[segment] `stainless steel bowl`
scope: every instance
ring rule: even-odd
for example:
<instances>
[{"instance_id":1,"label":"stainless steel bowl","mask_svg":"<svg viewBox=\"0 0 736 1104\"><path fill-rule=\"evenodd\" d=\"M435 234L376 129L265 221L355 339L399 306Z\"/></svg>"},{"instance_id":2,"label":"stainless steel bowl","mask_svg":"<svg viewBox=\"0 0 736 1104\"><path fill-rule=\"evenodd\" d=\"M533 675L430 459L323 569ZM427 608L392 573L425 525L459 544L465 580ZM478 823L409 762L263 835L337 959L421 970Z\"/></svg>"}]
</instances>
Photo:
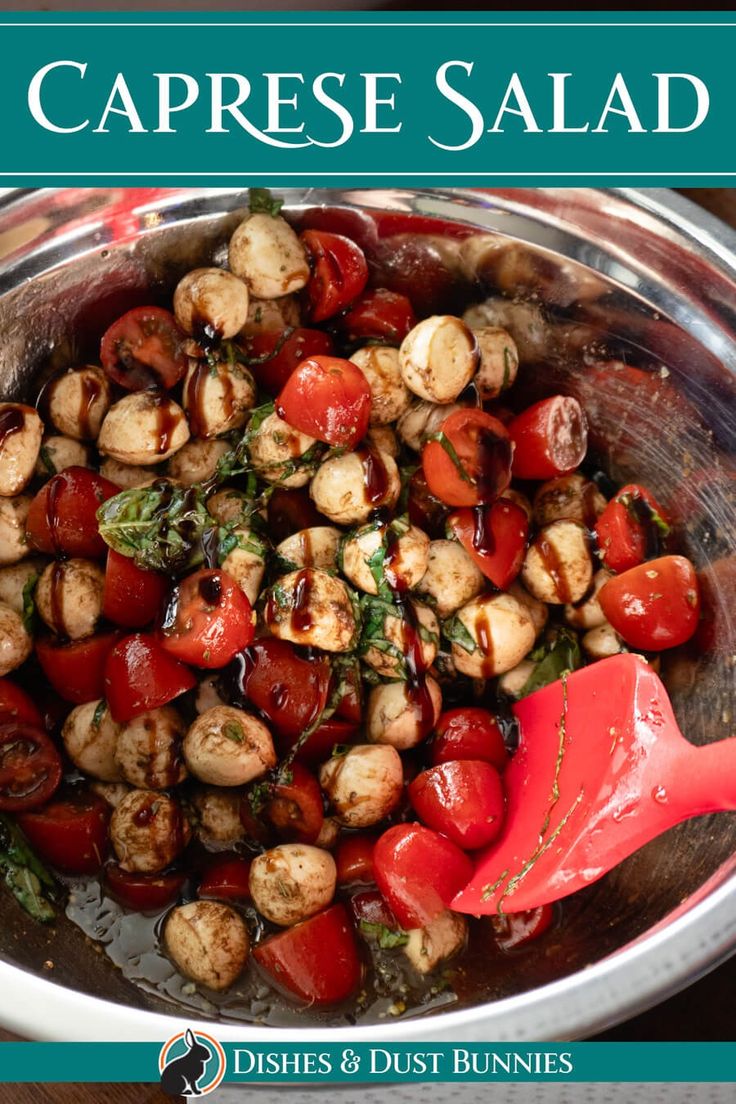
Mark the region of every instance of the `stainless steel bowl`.
<instances>
[{"instance_id":1,"label":"stainless steel bowl","mask_svg":"<svg viewBox=\"0 0 736 1104\"><path fill-rule=\"evenodd\" d=\"M696 744L732 735L736 689L736 384L736 234L671 192L587 189L452 191L290 189L283 193L289 218L315 226L325 217L361 239L383 282L413 270L426 312L490 299L489 313L513 331L522 350L524 383L531 395L563 389L581 397L591 422L592 442L601 464L617 478L645 481L678 515L685 550L703 570L709 601L709 641L663 656L663 671L683 729ZM486 987L470 989L463 1004L429 1017L334 1029L333 1038L549 1039L588 1035L662 999L723 960L736 946L736 818L725 813L682 825L637 854L570 903L564 927L542 954L521 956ZM6 193L0 204L0 360L4 398L25 395L44 372L89 356L107 323L127 307L155 296L164 300L184 270L218 256L247 199L244 192L226 189L81 189ZM198 1016L126 981L70 922L49 933L32 926L4 893L0 898L0 1020L25 1035L44 1038L165 1038ZM221 1021L216 1030L223 1040L256 1035L263 1040L324 1039L324 1028L271 1028Z\"/></svg>"}]
</instances>

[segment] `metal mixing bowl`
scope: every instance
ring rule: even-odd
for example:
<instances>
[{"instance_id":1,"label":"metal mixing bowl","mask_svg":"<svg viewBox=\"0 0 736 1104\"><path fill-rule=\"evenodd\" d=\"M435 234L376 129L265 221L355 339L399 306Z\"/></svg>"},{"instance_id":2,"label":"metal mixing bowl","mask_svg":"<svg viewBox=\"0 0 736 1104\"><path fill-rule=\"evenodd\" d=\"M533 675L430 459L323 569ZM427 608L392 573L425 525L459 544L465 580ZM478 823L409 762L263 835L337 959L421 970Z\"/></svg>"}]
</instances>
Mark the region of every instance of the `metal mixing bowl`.
<instances>
[{"instance_id":1,"label":"metal mixing bowl","mask_svg":"<svg viewBox=\"0 0 736 1104\"><path fill-rule=\"evenodd\" d=\"M492 315L511 329L521 348L527 394L576 393L586 406L596 458L616 479L643 481L677 513L684 549L705 572L711 621L708 644L664 655L663 670L682 728L698 744L733 733L736 650L736 467L730 454L736 447L736 235L672 193L594 190L401 191L290 189L283 193L289 217L315 225L329 206L333 225L361 238L382 281L413 271L424 313L493 298ZM365 1037L471 1039L567 1038L590 1034L666 997L724 959L736 945L736 817L724 814L684 824L653 843L573 900L557 937L540 954L520 956L491 983L468 992L463 1003L434 1016L334 1030L335 1041ZM180 274L196 264L222 257L222 247L246 202L245 192L225 189L75 190L6 193L0 207L0 358L3 398L28 395L42 372L92 356L101 331L125 308L152 298L165 302ZM165 1038L197 1016L126 980L70 922L49 933L29 923L7 894L0 894L0 1021L26 1035L45 1038ZM221 1022L217 1029L221 1038L324 1039L324 1028L264 1028ZM385 212L421 217L418 236ZM383 212L377 226L365 213Z\"/></svg>"}]
</instances>

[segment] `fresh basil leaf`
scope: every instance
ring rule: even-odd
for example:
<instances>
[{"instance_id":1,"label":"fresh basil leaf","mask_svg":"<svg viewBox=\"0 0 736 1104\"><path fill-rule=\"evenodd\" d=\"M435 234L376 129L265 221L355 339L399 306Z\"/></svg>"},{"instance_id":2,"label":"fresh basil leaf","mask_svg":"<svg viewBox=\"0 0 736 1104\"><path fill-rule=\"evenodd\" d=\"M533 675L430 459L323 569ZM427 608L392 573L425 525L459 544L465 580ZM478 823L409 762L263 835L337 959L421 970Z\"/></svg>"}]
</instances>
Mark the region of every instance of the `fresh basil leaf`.
<instances>
[{"instance_id":1,"label":"fresh basil leaf","mask_svg":"<svg viewBox=\"0 0 736 1104\"><path fill-rule=\"evenodd\" d=\"M94 729L99 729L103 718L107 708L107 702L103 697L98 703L95 709L92 720L91 725Z\"/></svg>"},{"instance_id":2,"label":"fresh basil leaf","mask_svg":"<svg viewBox=\"0 0 736 1104\"><path fill-rule=\"evenodd\" d=\"M170 573L182 572L197 566L203 559L202 539L206 530L212 528L212 520L205 506L206 491L200 486L178 487L165 480L158 480L149 486L126 490L104 502L97 511L99 532L107 544L121 554L133 558L138 567Z\"/></svg>"},{"instance_id":3,"label":"fresh basil leaf","mask_svg":"<svg viewBox=\"0 0 736 1104\"><path fill-rule=\"evenodd\" d=\"M34 572L28 578L23 588L22 595L22 619L25 630L29 635L33 636L36 626L37 616L34 593L39 577L38 573Z\"/></svg>"},{"instance_id":4,"label":"fresh basil leaf","mask_svg":"<svg viewBox=\"0 0 736 1104\"><path fill-rule=\"evenodd\" d=\"M460 479L471 486L475 486L475 480L470 477L458 455L456 450L449 438L440 429L440 431L428 437L427 441L433 441L439 443L447 454L454 466Z\"/></svg>"},{"instance_id":5,"label":"fresh basil leaf","mask_svg":"<svg viewBox=\"0 0 736 1104\"><path fill-rule=\"evenodd\" d=\"M477 645L472 635L458 616L454 616L443 623L442 630L443 636L450 642L458 645L471 654L476 651Z\"/></svg>"},{"instance_id":6,"label":"fresh basil leaf","mask_svg":"<svg viewBox=\"0 0 736 1104\"><path fill-rule=\"evenodd\" d=\"M249 206L252 214L259 213L265 213L274 217L278 216L280 211L283 206L284 200L274 197L270 190L266 188L249 188Z\"/></svg>"},{"instance_id":7,"label":"fresh basil leaf","mask_svg":"<svg viewBox=\"0 0 736 1104\"><path fill-rule=\"evenodd\" d=\"M39 457L49 475L53 476L57 474L57 469L50 451L46 445L41 445L39 453Z\"/></svg>"},{"instance_id":8,"label":"fresh basil leaf","mask_svg":"<svg viewBox=\"0 0 736 1104\"><path fill-rule=\"evenodd\" d=\"M53 902L58 892L57 883L32 851L19 830L9 818L0 813L0 875L23 909L35 920L42 923L50 923L56 918Z\"/></svg>"},{"instance_id":9,"label":"fresh basil leaf","mask_svg":"<svg viewBox=\"0 0 736 1104\"><path fill-rule=\"evenodd\" d=\"M569 629L560 628L549 642L530 654L530 658L536 658L536 665L517 697L522 698L560 679L563 675L579 668L582 664L582 655L577 635Z\"/></svg>"},{"instance_id":10,"label":"fresh basil leaf","mask_svg":"<svg viewBox=\"0 0 736 1104\"><path fill-rule=\"evenodd\" d=\"M380 923L375 923L364 920L360 920L360 929L364 934L375 936L379 947L382 949L393 949L407 944L409 939L409 934L401 930L391 930L387 926Z\"/></svg>"}]
</instances>

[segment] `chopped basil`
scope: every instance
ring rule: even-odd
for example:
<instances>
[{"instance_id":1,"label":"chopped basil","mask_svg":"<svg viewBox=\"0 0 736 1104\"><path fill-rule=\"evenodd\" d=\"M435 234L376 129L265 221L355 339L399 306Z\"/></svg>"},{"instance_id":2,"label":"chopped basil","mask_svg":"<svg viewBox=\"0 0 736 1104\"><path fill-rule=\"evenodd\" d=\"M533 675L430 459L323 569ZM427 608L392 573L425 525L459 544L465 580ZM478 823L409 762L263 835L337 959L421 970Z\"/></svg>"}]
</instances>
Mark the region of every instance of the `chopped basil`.
<instances>
[{"instance_id":1,"label":"chopped basil","mask_svg":"<svg viewBox=\"0 0 736 1104\"><path fill-rule=\"evenodd\" d=\"M428 437L426 442L433 441L439 443L447 454L454 466L461 480L475 487L475 481L469 476L452 443L446 435L441 431Z\"/></svg>"},{"instance_id":2,"label":"chopped basil","mask_svg":"<svg viewBox=\"0 0 736 1104\"><path fill-rule=\"evenodd\" d=\"M139 567L171 573L185 571L198 565L203 560L202 539L206 530L212 527L212 521L205 504L205 491L201 486L179 487L165 480L158 480L149 486L125 490L104 502L97 511L100 534L108 545L125 556L132 557Z\"/></svg>"},{"instance_id":3,"label":"chopped basil","mask_svg":"<svg viewBox=\"0 0 736 1104\"><path fill-rule=\"evenodd\" d=\"M107 708L107 702L103 697L98 703L95 709L92 720L91 725L93 728L99 730L103 718Z\"/></svg>"},{"instance_id":4,"label":"chopped basil","mask_svg":"<svg viewBox=\"0 0 736 1104\"><path fill-rule=\"evenodd\" d=\"M46 445L42 445L39 452L39 457L50 476L53 476L57 474L57 469L52 457L50 451Z\"/></svg>"},{"instance_id":5,"label":"chopped basil","mask_svg":"<svg viewBox=\"0 0 736 1104\"><path fill-rule=\"evenodd\" d=\"M444 637L449 641L461 647L466 651L471 654L476 651L477 645L472 635L458 616L455 616L443 623L442 630Z\"/></svg>"},{"instance_id":6,"label":"chopped basil","mask_svg":"<svg viewBox=\"0 0 736 1104\"><path fill-rule=\"evenodd\" d=\"M391 930L385 924L371 922L364 920L360 920L360 929L365 935L375 936L379 947L382 949L391 949L406 945L409 939L409 934L401 930Z\"/></svg>"},{"instance_id":7,"label":"chopped basil","mask_svg":"<svg viewBox=\"0 0 736 1104\"><path fill-rule=\"evenodd\" d=\"M558 628L551 640L547 641L531 652L529 657L537 664L517 696L522 698L560 679L563 675L579 668L582 664L582 656L577 635L569 629Z\"/></svg>"},{"instance_id":8,"label":"chopped basil","mask_svg":"<svg viewBox=\"0 0 736 1104\"><path fill-rule=\"evenodd\" d=\"M274 217L278 216L284 202L283 199L278 199L274 197L270 190L266 188L249 188L249 206L252 214L259 213L265 213Z\"/></svg>"},{"instance_id":9,"label":"chopped basil","mask_svg":"<svg viewBox=\"0 0 736 1104\"><path fill-rule=\"evenodd\" d=\"M234 722L229 722L224 725L222 731L224 736L232 742L243 743L244 739L244 733L241 725Z\"/></svg>"},{"instance_id":10,"label":"chopped basil","mask_svg":"<svg viewBox=\"0 0 736 1104\"><path fill-rule=\"evenodd\" d=\"M33 919L43 923L51 923L55 917L55 910L52 903L58 891L57 883L31 850L22 834L12 821L0 813L0 875L21 906Z\"/></svg>"},{"instance_id":11,"label":"chopped basil","mask_svg":"<svg viewBox=\"0 0 736 1104\"><path fill-rule=\"evenodd\" d=\"M22 595L22 619L24 627L27 633L32 636L34 633L37 618L34 594L39 577L38 573L33 572L28 578L23 588Z\"/></svg>"}]
</instances>

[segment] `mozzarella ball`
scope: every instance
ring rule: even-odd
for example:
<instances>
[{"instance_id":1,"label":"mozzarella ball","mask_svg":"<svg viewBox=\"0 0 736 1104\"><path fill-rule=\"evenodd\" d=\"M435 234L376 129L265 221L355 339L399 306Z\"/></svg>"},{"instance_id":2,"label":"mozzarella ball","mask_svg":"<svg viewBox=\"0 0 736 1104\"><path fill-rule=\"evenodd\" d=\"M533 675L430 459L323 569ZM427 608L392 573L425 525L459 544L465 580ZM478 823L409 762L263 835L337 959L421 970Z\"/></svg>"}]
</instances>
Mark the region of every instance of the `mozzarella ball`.
<instances>
[{"instance_id":1,"label":"mozzarella ball","mask_svg":"<svg viewBox=\"0 0 736 1104\"><path fill-rule=\"evenodd\" d=\"M467 936L467 921L465 917L450 910L445 910L424 928L409 930L408 940L402 949L414 968L421 974L429 973L441 963L461 951L465 944Z\"/></svg>"},{"instance_id":2,"label":"mozzarella ball","mask_svg":"<svg viewBox=\"0 0 736 1104\"><path fill-rule=\"evenodd\" d=\"M249 500L247 495L240 489L233 487L226 486L221 488L207 499L207 509L211 516L222 525L242 521L247 511Z\"/></svg>"},{"instance_id":3,"label":"mozzarella ball","mask_svg":"<svg viewBox=\"0 0 736 1104\"><path fill-rule=\"evenodd\" d=\"M172 797L156 791L136 789L126 795L119 803L113 812L110 822L110 838L120 866L128 872L154 873L162 870L173 862L185 848L191 836L191 829L179 803Z\"/></svg>"},{"instance_id":4,"label":"mozzarella ball","mask_svg":"<svg viewBox=\"0 0 736 1104\"><path fill-rule=\"evenodd\" d=\"M598 597L600 590L612 576L612 572L602 569L594 574L591 586L584 601L574 604L566 604L564 614L566 623L574 628L586 630L597 628L605 623L606 619L599 602Z\"/></svg>"},{"instance_id":5,"label":"mozzarella ball","mask_svg":"<svg viewBox=\"0 0 736 1104\"><path fill-rule=\"evenodd\" d=\"M327 459L320 466L310 485L310 494L318 510L338 525L350 526L366 522L373 511L381 507L393 508L398 500L401 487L399 471L393 458L386 454L365 449L360 452L352 452ZM370 490L373 483L375 490Z\"/></svg>"},{"instance_id":6,"label":"mozzarella ball","mask_svg":"<svg viewBox=\"0 0 736 1104\"><path fill-rule=\"evenodd\" d=\"M524 511L529 521L531 521L533 516L532 504L525 495L513 488L506 488L500 497L517 505Z\"/></svg>"},{"instance_id":7,"label":"mozzarella ball","mask_svg":"<svg viewBox=\"0 0 736 1104\"><path fill-rule=\"evenodd\" d=\"M167 475L182 486L190 486L204 481L213 476L221 459L230 451L231 447L227 441L194 439L187 442L168 462Z\"/></svg>"},{"instance_id":8,"label":"mozzarella ball","mask_svg":"<svg viewBox=\"0 0 736 1104\"><path fill-rule=\"evenodd\" d=\"M190 435L185 414L179 405L162 393L147 391L139 391L127 395L112 406L103 421L97 444L100 452L126 464L146 465L166 460L185 444Z\"/></svg>"},{"instance_id":9,"label":"mozzarella ball","mask_svg":"<svg viewBox=\"0 0 736 1104\"><path fill-rule=\"evenodd\" d=\"M595 660L603 659L620 653L627 650L622 639L615 631L611 625L606 621L585 633L581 641L583 649L589 658Z\"/></svg>"},{"instance_id":10,"label":"mozzarella ball","mask_svg":"<svg viewBox=\"0 0 736 1104\"><path fill-rule=\"evenodd\" d=\"M264 621L270 632L278 638L297 644L312 646L330 652L344 652L352 650L359 634L350 594L343 581L317 569L301 569L282 577L270 588L264 611Z\"/></svg>"},{"instance_id":11,"label":"mozzarella ball","mask_svg":"<svg viewBox=\"0 0 736 1104\"><path fill-rule=\"evenodd\" d=\"M249 886L255 907L267 920L284 927L293 925L317 913L330 904L334 897L336 882L336 864L329 852L311 845L293 843L280 845L256 857L251 865Z\"/></svg>"},{"instance_id":12,"label":"mozzarella ball","mask_svg":"<svg viewBox=\"0 0 736 1104\"><path fill-rule=\"evenodd\" d=\"M196 900L176 907L168 914L163 931L163 941L168 954L180 972L197 983L215 991L224 991L234 983L245 967L249 956L250 942L246 926L239 914L230 906L216 901Z\"/></svg>"},{"instance_id":13,"label":"mozzarella ball","mask_svg":"<svg viewBox=\"0 0 736 1104\"><path fill-rule=\"evenodd\" d=\"M33 475L38 458L43 434L43 424L38 414L34 408L18 403L0 402L0 496L11 497L22 491Z\"/></svg>"},{"instance_id":14,"label":"mozzarella ball","mask_svg":"<svg viewBox=\"0 0 736 1104\"><path fill-rule=\"evenodd\" d=\"M305 454L316 444L315 440L290 426L274 412L266 417L249 439L248 449L253 468L261 478L270 483L277 483L283 486L294 488L304 486L314 474L315 463L298 463Z\"/></svg>"},{"instance_id":15,"label":"mozzarella ball","mask_svg":"<svg viewBox=\"0 0 736 1104\"><path fill-rule=\"evenodd\" d=\"M413 403L397 422L397 432L399 437L407 447L419 452L429 438L438 432L443 422L452 414L464 408L462 404L440 405L430 402L421 401Z\"/></svg>"},{"instance_id":16,"label":"mozzarella ball","mask_svg":"<svg viewBox=\"0 0 736 1104\"><path fill-rule=\"evenodd\" d=\"M381 627L377 630L380 641L380 646L364 637L361 643L363 661L383 677L394 678L404 675L406 664L405 657L412 644L414 631L396 606L385 614ZM436 656L439 642L439 624L433 610L428 606L412 601L411 605L418 623L417 635L421 670L429 670Z\"/></svg>"},{"instance_id":17,"label":"mozzarella ball","mask_svg":"<svg viewBox=\"0 0 736 1104\"><path fill-rule=\"evenodd\" d=\"M606 507L607 501L595 484L580 473L576 472L544 483L539 487L535 495L533 505L533 516L537 525L543 527L559 520L572 520L592 528L598 517Z\"/></svg>"},{"instance_id":18,"label":"mozzarella ball","mask_svg":"<svg viewBox=\"0 0 736 1104\"><path fill-rule=\"evenodd\" d=\"M341 571L357 587L369 594L378 595L378 581L382 584L387 581L393 586L398 585L402 591L413 589L423 577L428 568L430 542L428 537L422 530L410 525L406 531L399 533L394 529L385 525L368 524L346 538L341 547ZM381 547L385 553L382 561L380 555ZM371 566L379 552L378 562Z\"/></svg>"},{"instance_id":19,"label":"mozzarella ball","mask_svg":"<svg viewBox=\"0 0 736 1104\"><path fill-rule=\"evenodd\" d=\"M550 325L540 307L532 302L506 299L501 296L495 296L468 308L463 315L464 322L473 329L488 326L502 327L510 333L515 341L521 362L543 362L549 357L551 330Z\"/></svg>"},{"instance_id":20,"label":"mozzarella ball","mask_svg":"<svg viewBox=\"0 0 736 1104\"><path fill-rule=\"evenodd\" d=\"M478 368L479 356L478 347L474 334L460 318L446 315L430 317L418 323L403 340L399 352L400 369L404 382L414 394L433 403L446 404L453 402L472 380Z\"/></svg>"},{"instance_id":21,"label":"mozzarella ball","mask_svg":"<svg viewBox=\"0 0 736 1104\"><path fill-rule=\"evenodd\" d=\"M400 756L393 746L375 744L353 746L343 755L334 756L320 767L319 774L320 785L329 798L336 819L340 825L350 828L366 828L379 822L391 813L400 802L403 791L403 770Z\"/></svg>"},{"instance_id":22,"label":"mozzarella ball","mask_svg":"<svg viewBox=\"0 0 736 1104\"><path fill-rule=\"evenodd\" d=\"M220 786L240 786L262 775L275 764L277 760L270 732L261 721L237 708L226 706L215 706L199 716L190 727L183 741L183 752L187 767L194 776L205 783Z\"/></svg>"},{"instance_id":23,"label":"mozzarella ball","mask_svg":"<svg viewBox=\"0 0 736 1104\"><path fill-rule=\"evenodd\" d=\"M256 603L265 571L267 550L263 541L254 531L243 526L237 526L229 534L229 538L234 538L237 543L221 562L222 568L238 585L253 606Z\"/></svg>"},{"instance_id":24,"label":"mozzarella ball","mask_svg":"<svg viewBox=\"0 0 736 1104\"><path fill-rule=\"evenodd\" d=\"M114 757L121 726L114 721L104 700L99 699L75 707L68 716L62 728L62 737L69 759L84 773L103 782L119 782L124 778Z\"/></svg>"},{"instance_id":25,"label":"mozzarella ball","mask_svg":"<svg viewBox=\"0 0 736 1104\"><path fill-rule=\"evenodd\" d=\"M284 539L276 548L276 553L287 570L293 570L301 568L314 568L326 571L334 570L337 565L338 548L342 535L339 529L328 526L317 526L301 530Z\"/></svg>"},{"instance_id":26,"label":"mozzarella ball","mask_svg":"<svg viewBox=\"0 0 736 1104\"><path fill-rule=\"evenodd\" d=\"M456 615L464 631L462 643L455 637L452 644L452 656L458 671L472 678L488 678L500 675L516 666L532 647L536 636L535 628L531 615L524 605L508 593L482 594L460 609Z\"/></svg>"},{"instance_id":27,"label":"mozzarella ball","mask_svg":"<svg viewBox=\"0 0 736 1104\"><path fill-rule=\"evenodd\" d=\"M128 784L121 782L106 782L94 781L90 783L90 789L104 800L113 809L117 808L121 801L131 792L131 788Z\"/></svg>"},{"instance_id":28,"label":"mozzarella ball","mask_svg":"<svg viewBox=\"0 0 736 1104\"><path fill-rule=\"evenodd\" d=\"M242 840L246 836L240 817L240 808L242 797L241 791L224 789L217 787L199 787L192 794L190 799L196 813L195 830L198 837L205 842L226 845L232 845Z\"/></svg>"},{"instance_id":29,"label":"mozzarella ball","mask_svg":"<svg viewBox=\"0 0 736 1104\"><path fill-rule=\"evenodd\" d=\"M33 644L32 638L25 628L21 616L8 606L0 604L0 676L5 676L23 664L31 653Z\"/></svg>"},{"instance_id":30,"label":"mozzarella ball","mask_svg":"<svg viewBox=\"0 0 736 1104\"><path fill-rule=\"evenodd\" d=\"M0 568L0 603L8 606L21 616L24 611L24 593L26 586L41 574L47 562L42 559L32 558L19 563Z\"/></svg>"},{"instance_id":31,"label":"mozzarella ball","mask_svg":"<svg viewBox=\"0 0 736 1104\"><path fill-rule=\"evenodd\" d=\"M96 440L111 403L111 388L109 380L102 368L90 364L76 369L71 369L52 380L46 392L49 418L60 434L79 440Z\"/></svg>"},{"instance_id":32,"label":"mozzarella ball","mask_svg":"<svg viewBox=\"0 0 736 1104\"><path fill-rule=\"evenodd\" d=\"M107 456L100 465L100 474L105 478L116 484L122 489L129 489L142 486L158 477L155 468L124 463Z\"/></svg>"},{"instance_id":33,"label":"mozzarella ball","mask_svg":"<svg viewBox=\"0 0 736 1104\"><path fill-rule=\"evenodd\" d=\"M300 290L308 283L310 271L305 251L295 232L282 217L259 212L250 215L237 227L230 241L228 255L229 265L232 272L246 282L252 295L262 299L276 299Z\"/></svg>"},{"instance_id":34,"label":"mozzarella ball","mask_svg":"<svg viewBox=\"0 0 736 1104\"><path fill-rule=\"evenodd\" d=\"M436 540L429 543L427 570L417 585L417 591L421 594L427 594L433 601L438 617L443 620L484 590L485 582L483 574L459 542L452 540Z\"/></svg>"},{"instance_id":35,"label":"mozzarella ball","mask_svg":"<svg viewBox=\"0 0 736 1104\"><path fill-rule=\"evenodd\" d=\"M386 453L394 459L398 458L400 447L397 435L394 429L389 426L380 426L376 425L369 428L365 438L366 443L371 449Z\"/></svg>"},{"instance_id":36,"label":"mozzarella ball","mask_svg":"<svg viewBox=\"0 0 736 1104\"><path fill-rule=\"evenodd\" d=\"M52 631L71 640L79 640L92 634L102 613L105 574L98 564L85 559L73 558L65 561L50 563L44 570L35 589L36 607L41 618Z\"/></svg>"},{"instance_id":37,"label":"mozzarella ball","mask_svg":"<svg viewBox=\"0 0 736 1104\"><path fill-rule=\"evenodd\" d=\"M501 676L498 681L498 689L502 692L512 697L517 697L523 689L536 667L536 663L532 660L524 659L512 669Z\"/></svg>"},{"instance_id":38,"label":"mozzarella ball","mask_svg":"<svg viewBox=\"0 0 736 1104\"><path fill-rule=\"evenodd\" d=\"M495 398L515 382L519 363L518 351L514 340L506 330L496 327L481 327L473 331L479 348L480 364L474 381L481 399L487 401Z\"/></svg>"},{"instance_id":39,"label":"mozzarella ball","mask_svg":"<svg viewBox=\"0 0 736 1104\"><path fill-rule=\"evenodd\" d=\"M221 436L243 426L256 401L256 387L252 376L248 369L238 364L219 361L212 369L207 361L190 359L188 372L183 387L183 406L189 419L191 432L197 437L210 438Z\"/></svg>"},{"instance_id":40,"label":"mozzarella ball","mask_svg":"<svg viewBox=\"0 0 736 1104\"><path fill-rule=\"evenodd\" d=\"M252 295L249 299L248 313L246 321L241 334L247 336L263 333L280 332L287 328L298 328L301 320L298 299L294 296L290 295L275 299L259 299Z\"/></svg>"},{"instance_id":41,"label":"mozzarella ball","mask_svg":"<svg viewBox=\"0 0 736 1104\"><path fill-rule=\"evenodd\" d=\"M331 817L325 817L315 842L315 846L327 850L334 848L338 841L341 829L339 824L335 818Z\"/></svg>"},{"instance_id":42,"label":"mozzarella ball","mask_svg":"<svg viewBox=\"0 0 736 1104\"><path fill-rule=\"evenodd\" d=\"M186 333L199 338L202 330L208 335L225 339L233 337L241 330L247 319L249 299L247 286L231 273L216 267L194 269L187 273L179 282L174 292L173 301L174 313L179 324Z\"/></svg>"},{"instance_id":43,"label":"mozzarella ball","mask_svg":"<svg viewBox=\"0 0 736 1104\"><path fill-rule=\"evenodd\" d=\"M367 380L371 391L371 403L370 424L376 426L387 425L397 420L408 408L412 397L403 380L400 367L398 350L390 346L370 345L356 351L349 358L360 368Z\"/></svg>"},{"instance_id":44,"label":"mozzarella ball","mask_svg":"<svg viewBox=\"0 0 736 1104\"><path fill-rule=\"evenodd\" d=\"M366 734L371 743L391 745L399 751L407 750L419 744L427 737L439 718L442 707L442 694L437 682L427 675L425 682L432 709L431 716L426 715L425 703L413 693L406 682L392 682L379 685L373 688L368 697L366 717Z\"/></svg>"},{"instance_id":45,"label":"mozzarella ball","mask_svg":"<svg viewBox=\"0 0 736 1104\"><path fill-rule=\"evenodd\" d=\"M593 567L584 528L579 522L559 520L543 528L529 547L522 567L521 576L524 586L538 600L552 604L577 603L586 593L593 577Z\"/></svg>"},{"instance_id":46,"label":"mozzarella ball","mask_svg":"<svg viewBox=\"0 0 736 1104\"><path fill-rule=\"evenodd\" d=\"M540 634L546 625L549 617L549 610L547 605L533 596L516 580L508 589L507 593L514 597L526 608L530 615L533 623L536 636Z\"/></svg>"},{"instance_id":47,"label":"mozzarella ball","mask_svg":"<svg viewBox=\"0 0 736 1104\"><path fill-rule=\"evenodd\" d=\"M6 565L18 563L25 557L29 550L26 538L26 521L32 499L26 495L20 495L13 498L0 497L0 565Z\"/></svg>"},{"instance_id":48,"label":"mozzarella ball","mask_svg":"<svg viewBox=\"0 0 736 1104\"><path fill-rule=\"evenodd\" d=\"M71 466L84 467L90 467L90 450L85 444L70 437L60 436L51 436L43 439L35 469L35 475L45 479L58 473Z\"/></svg>"},{"instance_id":49,"label":"mozzarella ball","mask_svg":"<svg viewBox=\"0 0 736 1104\"><path fill-rule=\"evenodd\" d=\"M156 790L169 788L179 784L186 778L187 772L182 757L181 745L186 729L186 725L177 711L170 704L139 714L121 727L114 753L116 763L124 780L142 789Z\"/></svg>"}]
</instances>

